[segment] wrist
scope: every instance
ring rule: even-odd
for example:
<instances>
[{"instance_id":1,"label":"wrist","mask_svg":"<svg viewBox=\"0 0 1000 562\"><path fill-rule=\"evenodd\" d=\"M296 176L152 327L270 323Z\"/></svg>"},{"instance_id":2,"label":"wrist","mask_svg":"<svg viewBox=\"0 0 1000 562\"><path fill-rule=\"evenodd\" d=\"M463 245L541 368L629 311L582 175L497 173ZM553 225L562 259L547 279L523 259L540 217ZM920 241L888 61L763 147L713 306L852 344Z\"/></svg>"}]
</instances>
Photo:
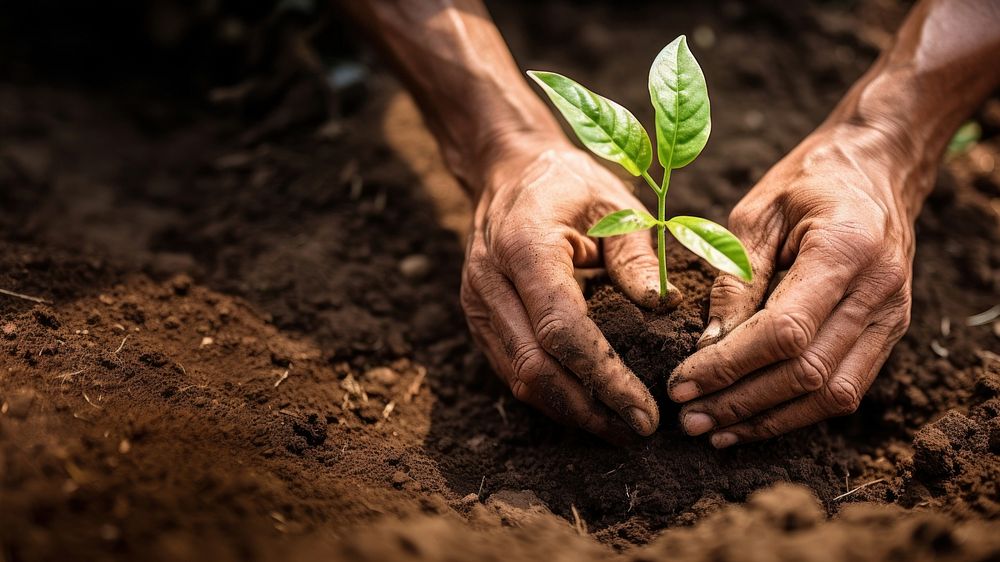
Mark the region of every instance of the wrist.
<instances>
[{"instance_id":1,"label":"wrist","mask_svg":"<svg viewBox=\"0 0 1000 562\"><path fill-rule=\"evenodd\" d=\"M523 81L515 87L501 88L489 88L481 95L472 95L458 108L453 107L441 113L441 130L437 134L444 159L451 172L457 177L471 197L477 199L488 184L495 169L508 160L521 157L542 146L569 146L569 141L548 109Z\"/></svg>"},{"instance_id":2,"label":"wrist","mask_svg":"<svg viewBox=\"0 0 1000 562\"><path fill-rule=\"evenodd\" d=\"M836 136L854 148L858 158L877 171L881 180L878 187L899 206L910 223L914 220L933 187L938 167L952 131L959 124L955 116L944 111L934 111L922 106L920 78L905 69L879 71L859 81L838 105L820 129L837 130Z\"/></svg>"}]
</instances>

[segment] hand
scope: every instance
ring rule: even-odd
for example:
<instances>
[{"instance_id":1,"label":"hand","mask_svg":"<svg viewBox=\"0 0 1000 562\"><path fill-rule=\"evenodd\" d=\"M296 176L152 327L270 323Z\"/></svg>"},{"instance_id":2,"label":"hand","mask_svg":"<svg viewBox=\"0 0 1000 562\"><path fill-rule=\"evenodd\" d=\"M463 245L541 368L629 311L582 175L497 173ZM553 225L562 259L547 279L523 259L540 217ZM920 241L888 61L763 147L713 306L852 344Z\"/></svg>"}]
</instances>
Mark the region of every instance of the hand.
<instances>
[{"instance_id":1,"label":"hand","mask_svg":"<svg viewBox=\"0 0 1000 562\"><path fill-rule=\"evenodd\" d=\"M515 155L509 152L492 165L477 206L463 273L461 299L472 333L495 370L510 387L515 397L541 410L556 421L585 429L610 441L620 440L631 429L645 437L658 427L659 417L656 403L642 382L626 367L587 315L587 305L574 275L574 267L597 267L603 262L614 282L633 300L651 307L659 303L657 261L648 232L606 239L602 245L585 235L586 230L608 211L644 207L619 179L564 140L536 142L521 141ZM671 286L671 298L679 299L679 292Z\"/></svg>"},{"instance_id":2,"label":"hand","mask_svg":"<svg viewBox=\"0 0 1000 562\"><path fill-rule=\"evenodd\" d=\"M708 324L697 352L677 367L667 383L672 400L687 403L681 412L682 427L692 436L712 432L711 443L718 448L769 438L836 416L854 412L894 345L907 329L910 314L915 204L907 204L907 193L919 192L913 183L931 181L926 170L900 166L897 146L882 132L852 124L827 126L806 140L763 178L730 213L729 228L744 241L755 268L755 280L750 286L729 275L720 275L712 289ZM788 270L760 311L760 304L776 270Z\"/></svg>"}]
</instances>

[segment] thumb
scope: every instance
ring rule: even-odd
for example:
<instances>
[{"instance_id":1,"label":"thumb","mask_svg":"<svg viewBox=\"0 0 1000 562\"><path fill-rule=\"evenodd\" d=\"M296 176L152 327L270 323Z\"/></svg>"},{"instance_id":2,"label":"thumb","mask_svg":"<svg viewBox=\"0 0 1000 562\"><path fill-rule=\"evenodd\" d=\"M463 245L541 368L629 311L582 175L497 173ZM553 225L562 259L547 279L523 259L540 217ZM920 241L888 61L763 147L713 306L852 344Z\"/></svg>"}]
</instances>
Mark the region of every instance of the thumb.
<instances>
[{"instance_id":1,"label":"thumb","mask_svg":"<svg viewBox=\"0 0 1000 562\"><path fill-rule=\"evenodd\" d=\"M753 281L748 284L732 274L722 273L716 278L710 293L709 319L705 329L697 344L698 349L718 341L756 313L764 297L774 271L774 260L776 239L764 240L754 236L744 236L736 235L745 241L747 253L754 270ZM737 227L733 231L739 230L748 231Z\"/></svg>"},{"instance_id":2,"label":"thumb","mask_svg":"<svg viewBox=\"0 0 1000 562\"><path fill-rule=\"evenodd\" d=\"M658 260L652 244L652 238L647 230L604 239L604 255L606 267L613 282L634 302L647 308L653 309L662 307L673 308L682 300L681 291L669 283L666 297L661 298L659 288L659 275Z\"/></svg>"}]
</instances>

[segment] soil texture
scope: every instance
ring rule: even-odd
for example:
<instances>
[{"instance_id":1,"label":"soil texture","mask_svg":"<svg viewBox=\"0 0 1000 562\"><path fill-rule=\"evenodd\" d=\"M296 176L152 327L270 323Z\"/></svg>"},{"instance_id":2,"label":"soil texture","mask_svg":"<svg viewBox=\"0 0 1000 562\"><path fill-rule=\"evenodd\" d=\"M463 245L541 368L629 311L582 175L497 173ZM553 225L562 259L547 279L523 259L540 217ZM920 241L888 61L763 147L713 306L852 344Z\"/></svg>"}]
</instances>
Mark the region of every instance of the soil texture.
<instances>
[{"instance_id":1,"label":"soil texture","mask_svg":"<svg viewBox=\"0 0 1000 562\"><path fill-rule=\"evenodd\" d=\"M167 29L97 26L108 40L86 39L93 19L71 9L72 23L46 20L60 11L18 7L34 15L19 31L0 25L0 47L18 56L0 61L0 403L0 560L433 560L998 560L1000 550L1000 329L995 320L971 326L966 319L998 304L1000 281L1000 101L993 99L976 115L984 136L969 152L950 157L918 223L912 324L856 413L764 443L720 451L682 433L666 403L659 432L633 447L615 447L553 423L510 398L468 335L458 298L469 204L447 173L410 99L371 56L341 50L351 26L321 13L275 16L251 2L237 21L225 14L170 12L171 2L149 2L142 22L176 23ZM550 0L489 4L523 66L558 69L633 109L642 122L652 123L644 77L656 52L679 33L689 33L713 95L713 137L697 163L674 175L669 203L676 214L697 214L724 223L727 211L777 160L815 127L884 46L907 7L892 1L828 2L580 3ZM702 325L712 270L683 249L671 247L671 271L688 298L672 316L653 318L598 282L590 293L591 314L633 370L655 387L693 347ZM338 45L334 59L302 57L302 46ZM125 50L113 40L157 40L157 45ZM256 55L235 66L237 44ZM221 68L227 69L225 85L206 86ZM113 60L97 73L80 61ZM224 58L203 42L225 40ZM158 70L188 60L187 73ZM324 34L308 26L326 20Z\"/></svg>"}]
</instances>

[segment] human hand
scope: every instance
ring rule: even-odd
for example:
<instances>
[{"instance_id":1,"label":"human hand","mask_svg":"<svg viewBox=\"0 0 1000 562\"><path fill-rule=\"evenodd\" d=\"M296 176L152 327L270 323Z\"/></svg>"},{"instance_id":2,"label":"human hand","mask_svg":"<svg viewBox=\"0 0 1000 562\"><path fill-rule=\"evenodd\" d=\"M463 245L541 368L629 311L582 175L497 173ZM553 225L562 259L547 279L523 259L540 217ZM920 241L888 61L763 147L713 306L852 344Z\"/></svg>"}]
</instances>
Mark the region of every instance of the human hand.
<instances>
[{"instance_id":1,"label":"human hand","mask_svg":"<svg viewBox=\"0 0 1000 562\"><path fill-rule=\"evenodd\" d=\"M750 286L730 275L720 275L712 289L709 322L696 353L677 366L667 384L671 399L686 403L681 412L682 426L690 436L712 432L711 443L718 448L769 438L836 416L854 412L892 348L909 326L914 238L913 223L918 205L906 199L916 183L932 180L926 169L904 166L892 140L875 129L846 124L825 127L807 139L760 180L730 214L729 227L745 243L757 275ZM775 271L789 270L759 310Z\"/></svg>"},{"instance_id":2,"label":"human hand","mask_svg":"<svg viewBox=\"0 0 1000 562\"><path fill-rule=\"evenodd\" d=\"M509 385L515 397L535 407L561 423L577 426L613 442L628 434L628 426L643 437L654 432L659 422L658 407L646 387L623 363L587 315L587 305L574 275L574 267L596 267L603 263L615 283L633 300L648 307L659 305L658 264L648 231L602 240L586 237L585 231L607 212L628 208L644 208L628 187L594 160L564 140L522 141L514 154L508 151L491 166L477 205L473 231L468 242L460 297L471 331L499 376ZM679 291L671 285L669 299L680 299Z\"/></svg>"}]
</instances>

